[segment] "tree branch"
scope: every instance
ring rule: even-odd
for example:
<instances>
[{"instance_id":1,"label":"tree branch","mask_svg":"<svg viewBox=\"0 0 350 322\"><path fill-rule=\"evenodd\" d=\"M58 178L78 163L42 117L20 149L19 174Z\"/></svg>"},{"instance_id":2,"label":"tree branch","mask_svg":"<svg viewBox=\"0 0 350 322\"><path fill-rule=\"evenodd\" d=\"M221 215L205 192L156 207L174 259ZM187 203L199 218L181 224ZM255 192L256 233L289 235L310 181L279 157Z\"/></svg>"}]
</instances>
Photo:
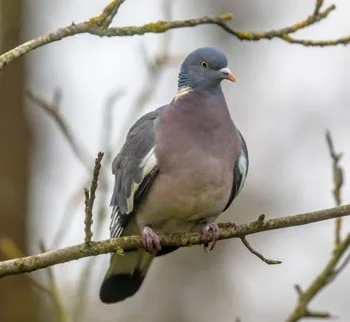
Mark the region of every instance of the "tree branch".
<instances>
[{"instance_id":1,"label":"tree branch","mask_svg":"<svg viewBox=\"0 0 350 322\"><path fill-rule=\"evenodd\" d=\"M95 164L93 174L93 178L91 183L90 190L86 189L84 190L85 194L85 218L84 222L85 228L84 227L85 235L85 242L87 246L91 243L92 236L93 234L91 230L91 228L93 221L92 216L93 218L93 209L95 198L95 194L97 189L98 183L98 179L101 167L101 162L104 154L101 152L99 152L97 157L95 161Z\"/></svg>"},{"instance_id":2,"label":"tree branch","mask_svg":"<svg viewBox=\"0 0 350 322\"><path fill-rule=\"evenodd\" d=\"M274 265L283 263L281 262L283 261L269 259L264 257L264 256L252 247L245 237L241 237L241 240L245 247L253 254L259 258L264 262L269 265Z\"/></svg>"},{"instance_id":3,"label":"tree branch","mask_svg":"<svg viewBox=\"0 0 350 322\"><path fill-rule=\"evenodd\" d=\"M75 299L72 304L72 321L78 322L83 320L83 314L87 304L88 292L95 263L95 257L91 257L84 265L80 272L73 298ZM124 91L119 89L115 89L107 96L103 112L103 117L100 134L100 146L103 147L105 163L110 164L113 155L110 140L111 142L113 123L112 112L116 105L116 103L124 93ZM99 175L98 180L100 198L103 202L100 203L99 207L95 212L95 239L98 239L102 229L104 221L109 211L107 204L104 202L107 198L108 187L108 178L110 174L108 170L108 176L106 172L102 167Z\"/></svg>"},{"instance_id":4,"label":"tree branch","mask_svg":"<svg viewBox=\"0 0 350 322\"><path fill-rule=\"evenodd\" d=\"M331 5L323 11L320 11L323 1L317 0L313 13L305 19L291 26L274 30L259 32L254 32L240 31L230 27L226 22L232 19L232 14L227 13L217 17L204 16L204 17L183 20L163 21L151 22L147 24L140 26L109 27L119 8L125 0L112 0L105 8L101 14L86 21L60 28L55 31L28 41L6 52L0 56L0 71L10 62L39 47L74 35L86 33L97 36L108 37L142 35L148 33L163 33L169 30L188 27L193 27L206 24L213 24L220 27L240 40L257 41L264 39L269 39L278 38L292 44L299 44L305 46L332 46L350 43L350 35L333 40L324 40L318 41L292 38L290 34L294 33L304 28L312 25L326 18L331 12L335 10L335 5Z\"/></svg>"},{"instance_id":5,"label":"tree branch","mask_svg":"<svg viewBox=\"0 0 350 322\"><path fill-rule=\"evenodd\" d=\"M335 272L339 272L336 267L342 257L350 245L350 234L348 234L346 238L334 247L333 255L330 259L325 267L321 272L314 280L311 284L306 291L302 291L299 287L299 299L297 305L289 317L285 322L295 322L304 317L320 317L327 318L332 316L328 312L310 311L307 306L317 293L324 287L329 284L330 277L334 277Z\"/></svg>"},{"instance_id":6,"label":"tree branch","mask_svg":"<svg viewBox=\"0 0 350 322\"><path fill-rule=\"evenodd\" d=\"M334 197L335 203L338 207L341 203L341 191L344 181L344 172L342 168L339 164L341 158L343 154L335 152L334 146L331 134L328 129L326 132L326 139L328 147L332 161L332 166L333 178L334 188L332 192ZM341 218L337 218L336 222L335 233L335 240L336 244L340 244L342 222Z\"/></svg>"},{"instance_id":7,"label":"tree branch","mask_svg":"<svg viewBox=\"0 0 350 322\"><path fill-rule=\"evenodd\" d=\"M318 15L321 8L324 2L324 0L316 0L315 4L315 8L313 14L313 16L317 16Z\"/></svg>"},{"instance_id":8,"label":"tree branch","mask_svg":"<svg viewBox=\"0 0 350 322\"><path fill-rule=\"evenodd\" d=\"M50 266L75 260L86 257L114 252L122 254L124 250L128 250L143 247L142 236L127 236L122 238L110 239L96 242L92 241L88 246L84 243L60 249L26 257L10 260L0 262L0 277L30 272ZM262 220L261 217L256 221L246 224L239 225L235 229L227 228L222 228L220 234L219 239L239 238L255 233L283 228L303 225L321 221L350 215L350 204L342 206L296 215L267 220ZM161 244L164 246L171 246L184 247L194 245L203 244L200 233L175 233L173 234L166 234L160 235ZM212 236L211 234L206 242L212 241Z\"/></svg>"},{"instance_id":9,"label":"tree branch","mask_svg":"<svg viewBox=\"0 0 350 322\"><path fill-rule=\"evenodd\" d=\"M341 203L341 190L344 180L344 175L342 167L339 164L341 158L343 154L344 153L336 153L335 151L333 142L331 134L329 130L327 130L326 133L326 139L328 147L332 161L333 177L334 187L333 194L335 201L335 202L338 207Z\"/></svg>"},{"instance_id":10,"label":"tree branch","mask_svg":"<svg viewBox=\"0 0 350 322\"><path fill-rule=\"evenodd\" d=\"M111 23L112 22L114 17L117 13L120 7L125 1L126 0L114 0L108 4L104 9L101 15L91 19L89 20L99 26L107 28Z\"/></svg>"},{"instance_id":11,"label":"tree branch","mask_svg":"<svg viewBox=\"0 0 350 322\"><path fill-rule=\"evenodd\" d=\"M296 305L286 322L296 322L304 317L331 318L331 313L324 311L315 311L308 308L310 302L321 290L335 279L349 262L350 259L349 254L342 263L337 267L340 260L350 246L350 232L344 240L341 240L340 232L341 228L341 218L338 216L336 223L336 233L335 244L332 255L325 267L312 282L304 292L299 285L295 287L299 297ZM332 161L333 161L333 177L334 185L333 196L338 207L341 202L341 190L343 183L343 170L338 164L342 154L337 154L334 149L333 142L330 132L326 131L326 139Z\"/></svg>"}]
</instances>

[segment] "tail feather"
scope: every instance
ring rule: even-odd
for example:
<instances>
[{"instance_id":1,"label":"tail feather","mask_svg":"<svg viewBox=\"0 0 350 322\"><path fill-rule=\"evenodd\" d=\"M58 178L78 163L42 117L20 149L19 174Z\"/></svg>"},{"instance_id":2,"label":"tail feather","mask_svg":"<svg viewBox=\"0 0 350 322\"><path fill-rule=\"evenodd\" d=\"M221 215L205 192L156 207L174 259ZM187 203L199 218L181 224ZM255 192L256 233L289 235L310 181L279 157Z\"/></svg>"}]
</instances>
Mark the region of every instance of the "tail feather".
<instances>
[{"instance_id":1,"label":"tail feather","mask_svg":"<svg viewBox=\"0 0 350 322\"><path fill-rule=\"evenodd\" d=\"M110 267L106 274L104 281L102 283L100 290L100 298L103 303L116 303L134 295L138 291L141 286L150 265L153 258L151 255L142 249L139 250L131 251L126 253L122 256L115 254L112 255Z\"/></svg>"},{"instance_id":2,"label":"tail feather","mask_svg":"<svg viewBox=\"0 0 350 322\"><path fill-rule=\"evenodd\" d=\"M103 281L100 290L100 298L103 303L116 303L134 295L140 288L153 258L154 257L143 249L138 249L136 250L128 251L122 256L116 254L112 254L109 268ZM133 220L128 225L122 234L123 236L140 234Z\"/></svg>"},{"instance_id":3,"label":"tail feather","mask_svg":"<svg viewBox=\"0 0 350 322\"><path fill-rule=\"evenodd\" d=\"M110 303L115 303L123 300L134 295L140 287L143 281L143 277L139 271L135 271L134 275L124 274L120 274L112 275L103 282L100 289L100 298L102 302L107 304Z\"/></svg>"}]
</instances>

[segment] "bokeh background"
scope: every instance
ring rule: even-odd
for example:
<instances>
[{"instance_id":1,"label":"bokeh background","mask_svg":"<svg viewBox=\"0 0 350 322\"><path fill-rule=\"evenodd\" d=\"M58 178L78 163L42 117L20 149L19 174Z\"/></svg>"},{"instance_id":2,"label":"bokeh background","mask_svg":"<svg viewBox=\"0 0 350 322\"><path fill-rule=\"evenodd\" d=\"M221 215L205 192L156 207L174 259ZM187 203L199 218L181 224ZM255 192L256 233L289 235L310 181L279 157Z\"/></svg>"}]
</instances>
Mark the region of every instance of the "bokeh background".
<instances>
[{"instance_id":1,"label":"bokeh background","mask_svg":"<svg viewBox=\"0 0 350 322\"><path fill-rule=\"evenodd\" d=\"M250 171L245 187L233 207L220 218L240 223L252 221L264 212L269 218L333 207L331 162L325 141L325 130L330 128L337 149L345 153L342 163L347 176L350 171L350 72L349 47L311 48L288 44L280 40L245 42L239 41L216 26L210 25L171 31L166 34L115 38L100 38L89 35L78 35L43 47L10 64L0 75L0 147L0 235L11 239L25 253L39 252L39 240L52 249L78 243L83 240L83 187L87 186L91 175L86 164L92 165L94 156L101 150L108 152L103 164L104 172L98 195L94 226L95 238L108 238L109 200L113 179L109 171L111 159L118 151L129 127L140 115L170 101L175 92L179 65L188 52L202 46L216 46L227 52L230 67L239 80L236 84L224 84L224 90L233 119L246 138L250 156ZM258 234L248 238L252 245L268 257L280 259L284 264L269 267L247 251L238 239L219 242L214 252L206 253L199 247L184 249L155 261L140 292L134 297L119 304L106 306L99 302L98 290L109 259L108 255L78 261L54 267L55 278L64 315L58 318L57 305L53 305L49 296L36 288L27 276L9 277L0 281L0 321L138 321L236 321L284 321L294 307L297 297L293 286L297 283L306 287L321 269L331 254L334 241L334 221ZM290 25L312 14L314 2L301 0L286 1L184 0L129 0L121 8L112 25L137 25L160 19L180 19L233 12L232 26L241 30L261 31ZM75 22L82 21L100 13L107 1L61 0L1 0L0 5L0 46L2 52L24 41ZM350 320L349 297L350 281L348 269L312 302L311 308L329 310L343 322ZM316 25L299 32L297 36L313 39L330 39L348 34L350 29L350 3L340 0L334 2L338 8L330 17ZM51 104L56 90L60 91L59 112L71 130L80 150L79 160L57 125L42 108L23 94L25 88ZM46 271L30 275L41 283L48 283ZM345 203L350 201L349 184L346 180L343 190ZM343 225L349 227L349 219Z\"/></svg>"}]
</instances>

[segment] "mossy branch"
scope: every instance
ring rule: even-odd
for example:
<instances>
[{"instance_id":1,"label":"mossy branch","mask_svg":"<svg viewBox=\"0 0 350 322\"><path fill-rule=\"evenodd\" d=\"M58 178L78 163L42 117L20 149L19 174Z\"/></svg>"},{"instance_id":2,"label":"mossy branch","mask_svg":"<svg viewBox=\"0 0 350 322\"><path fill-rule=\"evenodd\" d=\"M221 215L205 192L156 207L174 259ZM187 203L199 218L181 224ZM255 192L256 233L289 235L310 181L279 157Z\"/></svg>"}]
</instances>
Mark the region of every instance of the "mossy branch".
<instances>
[{"instance_id":1,"label":"mossy branch","mask_svg":"<svg viewBox=\"0 0 350 322\"><path fill-rule=\"evenodd\" d=\"M93 174L93 178L91 183L90 190L86 189L84 190L85 196L85 218L84 222L85 228L84 227L85 237L85 242L87 246L89 246L91 242L92 236L93 234L91 228L93 221L93 209L95 198L96 191L98 186L98 179L100 172L101 166L101 162L104 155L104 153L103 152L99 152L97 157L95 160L95 164Z\"/></svg>"},{"instance_id":2,"label":"mossy branch","mask_svg":"<svg viewBox=\"0 0 350 322\"><path fill-rule=\"evenodd\" d=\"M345 239L341 241L337 244L333 250L333 254L323 269L316 277L310 285L305 291L301 290L300 286L298 286L298 303L286 321L287 322L298 322L302 317L307 317L329 318L333 316L329 312L325 311L315 311L308 309L308 305L315 296L338 275L341 269L337 269L337 266L350 246L350 234L348 234ZM344 267L343 265L340 266Z\"/></svg>"},{"instance_id":3,"label":"mossy branch","mask_svg":"<svg viewBox=\"0 0 350 322\"><path fill-rule=\"evenodd\" d=\"M128 236L119 238L99 241L91 241L88 246L84 243L52 251L45 252L40 254L0 262L0 277L31 272L36 270L86 257L95 256L111 252L122 253L127 250L143 247L142 236ZM260 218L256 221L246 224L239 225L235 228L221 228L219 239L241 238L248 235L260 232L303 225L350 215L350 204L332 208L301 214L266 220ZM198 233L175 233L160 235L161 244L164 246L172 246L183 247L202 244L201 235ZM212 241L212 236L210 236L208 241ZM225 227L224 223L221 227Z\"/></svg>"},{"instance_id":4,"label":"mossy branch","mask_svg":"<svg viewBox=\"0 0 350 322\"><path fill-rule=\"evenodd\" d=\"M112 0L105 8L100 15L79 23L73 23L65 27L60 28L55 31L28 41L6 52L0 56L0 71L9 63L14 60L35 49L50 43L72 36L85 33L102 37L111 37L124 36L143 35L147 33L163 33L173 29L177 29L187 27L194 27L200 25L214 24L220 27L238 39L249 41L258 41L264 39L272 39L277 38L292 44L299 44L305 46L333 46L342 44L345 45L350 43L350 35L345 36L334 40L319 40L295 39L290 35L300 30L315 24L320 21L328 17L331 12L335 10L335 5L331 5L322 11L321 10L324 1L317 0L312 14L305 19L290 26L282 28L266 31L256 32L242 31L231 27L226 23L232 19L232 13L227 13L217 17L209 16L184 20L162 21L151 22L141 26L109 27L122 4L126 1L124 0Z\"/></svg>"},{"instance_id":5,"label":"mossy branch","mask_svg":"<svg viewBox=\"0 0 350 322\"><path fill-rule=\"evenodd\" d=\"M337 206L341 205L341 191L344 181L344 173L343 169L340 165L340 161L343 153L337 153L335 150L332 137L330 131L326 131L326 139L332 162L333 179L334 187L333 191L332 191L335 202ZM342 222L341 218L337 218L335 228L335 240L336 244L340 244L341 234Z\"/></svg>"},{"instance_id":6,"label":"mossy branch","mask_svg":"<svg viewBox=\"0 0 350 322\"><path fill-rule=\"evenodd\" d=\"M298 300L296 305L286 322L297 322L305 317L326 318L331 318L332 316L328 311L317 311L309 309L309 304L316 295L320 293L322 289L334 280L349 263L350 259L349 255L340 263L350 246L350 232L343 240L341 237L341 217L336 218L336 233L335 244L333 250L332 255L325 266L306 289L302 290L300 286L296 284L296 290L298 294ZM339 163L342 153L336 153L334 147L331 134L328 130L326 133L326 139L333 165L332 169L334 185L333 195L337 206L341 205L341 191L343 184L343 170Z\"/></svg>"}]
</instances>

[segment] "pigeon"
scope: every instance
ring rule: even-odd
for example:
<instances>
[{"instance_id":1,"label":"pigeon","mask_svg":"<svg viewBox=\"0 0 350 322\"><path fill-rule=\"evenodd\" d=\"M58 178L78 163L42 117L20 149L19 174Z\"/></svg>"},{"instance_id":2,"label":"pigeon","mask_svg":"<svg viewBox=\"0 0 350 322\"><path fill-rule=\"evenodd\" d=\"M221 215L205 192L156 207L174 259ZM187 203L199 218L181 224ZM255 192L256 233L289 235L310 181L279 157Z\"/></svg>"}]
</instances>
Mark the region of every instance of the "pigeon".
<instances>
[{"instance_id":1,"label":"pigeon","mask_svg":"<svg viewBox=\"0 0 350 322\"><path fill-rule=\"evenodd\" d=\"M219 49L211 47L204 47L195 50L188 55L182 63L178 78L178 87L175 95L170 103L144 115L131 127L121 150L112 163L112 170L115 180L111 203L112 211L110 229L111 238L134 235L142 235L144 248L126 251L124 255L112 254L109 267L100 289L100 300L105 303L113 303L122 301L132 296L139 290L154 257L164 255L176 250L176 247L161 247L159 233L192 232L201 232L204 241L212 232L214 244L220 232L215 220L229 207L244 185L249 165L247 146L243 137L232 121L221 86L223 80L236 81L236 77L227 66L228 62L226 55Z\"/></svg>"}]
</instances>

